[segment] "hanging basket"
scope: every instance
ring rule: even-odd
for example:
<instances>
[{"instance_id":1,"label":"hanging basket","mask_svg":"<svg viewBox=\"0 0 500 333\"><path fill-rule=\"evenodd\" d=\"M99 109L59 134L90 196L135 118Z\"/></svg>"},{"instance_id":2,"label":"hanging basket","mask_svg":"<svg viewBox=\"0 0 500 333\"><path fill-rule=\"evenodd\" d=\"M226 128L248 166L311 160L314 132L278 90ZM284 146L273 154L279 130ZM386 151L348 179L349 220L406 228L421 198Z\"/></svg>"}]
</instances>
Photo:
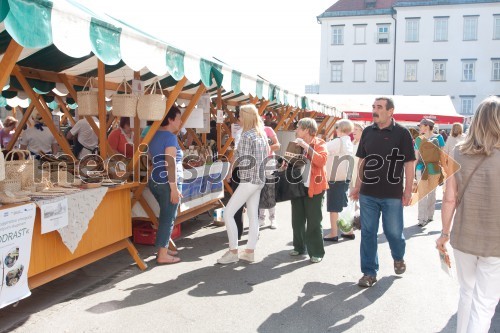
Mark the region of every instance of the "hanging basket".
<instances>
[{"instance_id":1,"label":"hanging basket","mask_svg":"<svg viewBox=\"0 0 500 333\"><path fill-rule=\"evenodd\" d=\"M127 95L127 86L129 87L129 91L132 92L132 89L129 83L124 79L117 88L117 92L123 83L125 94L121 94L115 93L112 97L112 111L113 116L122 117L135 117L137 112L138 96L131 93Z\"/></svg>"},{"instance_id":2,"label":"hanging basket","mask_svg":"<svg viewBox=\"0 0 500 333\"><path fill-rule=\"evenodd\" d=\"M77 92L78 114L80 116L98 116L98 91L94 90L93 83L94 79L92 76L86 83L82 91ZM84 91L88 84L90 90Z\"/></svg>"},{"instance_id":3,"label":"hanging basket","mask_svg":"<svg viewBox=\"0 0 500 333\"><path fill-rule=\"evenodd\" d=\"M7 180L15 179L20 181L21 187L19 190L31 188L34 184L34 160L28 150L13 150L6 154L5 159L5 175ZM14 156L18 156L18 160L14 160Z\"/></svg>"},{"instance_id":4,"label":"hanging basket","mask_svg":"<svg viewBox=\"0 0 500 333\"><path fill-rule=\"evenodd\" d=\"M163 120L165 114L166 104L167 99L163 92L159 81L155 81L150 87L150 94L146 94L139 97L137 107L137 113L138 117L142 120L153 120L151 121ZM156 84L158 83L161 94L156 94Z\"/></svg>"}]
</instances>

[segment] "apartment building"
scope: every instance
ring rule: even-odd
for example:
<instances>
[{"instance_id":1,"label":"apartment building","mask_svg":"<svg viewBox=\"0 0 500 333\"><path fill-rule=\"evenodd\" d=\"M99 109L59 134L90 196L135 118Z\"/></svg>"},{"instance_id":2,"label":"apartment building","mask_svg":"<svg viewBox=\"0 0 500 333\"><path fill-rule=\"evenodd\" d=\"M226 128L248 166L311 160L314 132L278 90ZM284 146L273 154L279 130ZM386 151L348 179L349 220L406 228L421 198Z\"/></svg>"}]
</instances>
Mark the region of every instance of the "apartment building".
<instances>
[{"instance_id":1,"label":"apartment building","mask_svg":"<svg viewBox=\"0 0 500 333\"><path fill-rule=\"evenodd\" d=\"M450 95L457 111L465 115L471 115L481 100L490 95L500 95L500 1L470 0L411 0L340 0L318 17L321 27L320 94L438 95Z\"/></svg>"}]
</instances>

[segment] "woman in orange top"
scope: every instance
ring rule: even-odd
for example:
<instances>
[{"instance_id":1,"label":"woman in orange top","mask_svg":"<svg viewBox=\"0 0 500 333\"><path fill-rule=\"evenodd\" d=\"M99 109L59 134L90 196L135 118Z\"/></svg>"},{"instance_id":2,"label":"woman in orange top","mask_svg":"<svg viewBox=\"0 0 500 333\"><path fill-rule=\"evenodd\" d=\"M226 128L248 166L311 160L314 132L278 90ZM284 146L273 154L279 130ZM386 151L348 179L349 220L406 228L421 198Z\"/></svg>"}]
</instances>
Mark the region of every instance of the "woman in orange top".
<instances>
[{"instance_id":1,"label":"woman in orange top","mask_svg":"<svg viewBox=\"0 0 500 333\"><path fill-rule=\"evenodd\" d=\"M133 144L133 130L130 126L130 118L126 117L122 117L120 120L120 127L112 131L109 136L108 139L109 144L114 154L119 154L123 155L127 158L132 158L134 149Z\"/></svg>"},{"instance_id":2,"label":"woman in orange top","mask_svg":"<svg viewBox=\"0 0 500 333\"><path fill-rule=\"evenodd\" d=\"M325 253L323 244L322 219L322 204L325 191L328 187L326 172L327 152L325 141L316 136L318 127L316 121L311 118L303 118L298 122L296 133L297 138L296 141L305 151L307 163L302 176L308 195L304 197L293 199L291 200L292 212L293 240L294 250L290 252L290 256L297 256L305 254L306 248L310 257L310 261L314 263L320 263Z\"/></svg>"}]
</instances>

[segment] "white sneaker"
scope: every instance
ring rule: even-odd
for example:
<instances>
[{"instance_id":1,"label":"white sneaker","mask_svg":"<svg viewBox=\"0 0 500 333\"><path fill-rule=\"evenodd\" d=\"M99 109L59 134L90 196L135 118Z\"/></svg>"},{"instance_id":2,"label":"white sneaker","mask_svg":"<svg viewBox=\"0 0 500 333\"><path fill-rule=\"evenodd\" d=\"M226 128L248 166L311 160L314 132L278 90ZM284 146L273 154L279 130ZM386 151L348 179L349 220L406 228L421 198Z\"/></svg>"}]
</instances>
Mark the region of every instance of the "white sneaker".
<instances>
[{"instance_id":1,"label":"white sneaker","mask_svg":"<svg viewBox=\"0 0 500 333\"><path fill-rule=\"evenodd\" d=\"M254 252L251 252L243 251L239 253L239 258L248 262L254 262Z\"/></svg>"},{"instance_id":2,"label":"white sneaker","mask_svg":"<svg viewBox=\"0 0 500 333\"><path fill-rule=\"evenodd\" d=\"M265 225L265 220L263 219L259 219L259 227L264 227Z\"/></svg>"},{"instance_id":3,"label":"white sneaker","mask_svg":"<svg viewBox=\"0 0 500 333\"><path fill-rule=\"evenodd\" d=\"M274 220L273 219L270 223L270 229L277 229L278 227L278 223Z\"/></svg>"},{"instance_id":4,"label":"white sneaker","mask_svg":"<svg viewBox=\"0 0 500 333\"><path fill-rule=\"evenodd\" d=\"M234 263L239 261L238 253L234 253L228 250L222 257L217 260L217 263L220 264L225 264Z\"/></svg>"}]
</instances>

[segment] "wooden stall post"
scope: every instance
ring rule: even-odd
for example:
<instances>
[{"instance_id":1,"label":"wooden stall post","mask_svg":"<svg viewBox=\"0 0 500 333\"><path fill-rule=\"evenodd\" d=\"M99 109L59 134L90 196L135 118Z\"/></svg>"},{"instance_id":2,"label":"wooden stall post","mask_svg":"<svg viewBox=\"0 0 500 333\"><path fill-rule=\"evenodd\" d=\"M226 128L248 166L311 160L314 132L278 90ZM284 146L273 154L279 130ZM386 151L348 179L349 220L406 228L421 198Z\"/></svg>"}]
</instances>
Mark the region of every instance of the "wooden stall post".
<instances>
[{"instance_id":1,"label":"wooden stall post","mask_svg":"<svg viewBox=\"0 0 500 333\"><path fill-rule=\"evenodd\" d=\"M5 53L4 54L2 59L0 63L0 88L4 87L23 49L23 47L17 43L13 38L9 44Z\"/></svg>"},{"instance_id":2,"label":"wooden stall post","mask_svg":"<svg viewBox=\"0 0 500 333\"><path fill-rule=\"evenodd\" d=\"M134 118L134 149L133 153L134 155L139 153L139 148L141 139L140 136L141 132L140 125L140 120L137 114L136 114ZM133 168L133 177L134 181L139 180L140 180L140 166L141 164L139 162L138 167ZM134 73L134 80L140 80L141 78L140 72L136 71Z\"/></svg>"},{"instance_id":3,"label":"wooden stall post","mask_svg":"<svg viewBox=\"0 0 500 333\"><path fill-rule=\"evenodd\" d=\"M105 91L106 87L105 84L105 66L103 62L98 59L98 118L100 124L106 124L106 112ZM101 125L99 129L99 138L100 156L104 161L108 156L107 152L108 148L107 143L106 128Z\"/></svg>"},{"instance_id":4,"label":"wooden stall post","mask_svg":"<svg viewBox=\"0 0 500 333\"><path fill-rule=\"evenodd\" d=\"M34 108L34 104L33 101L32 101L23 116L23 117L17 127L15 133L14 133L12 138L9 142L6 148L10 151L14 146L18 139L22 131L25 124L27 123L30 116L31 115Z\"/></svg>"}]
</instances>

